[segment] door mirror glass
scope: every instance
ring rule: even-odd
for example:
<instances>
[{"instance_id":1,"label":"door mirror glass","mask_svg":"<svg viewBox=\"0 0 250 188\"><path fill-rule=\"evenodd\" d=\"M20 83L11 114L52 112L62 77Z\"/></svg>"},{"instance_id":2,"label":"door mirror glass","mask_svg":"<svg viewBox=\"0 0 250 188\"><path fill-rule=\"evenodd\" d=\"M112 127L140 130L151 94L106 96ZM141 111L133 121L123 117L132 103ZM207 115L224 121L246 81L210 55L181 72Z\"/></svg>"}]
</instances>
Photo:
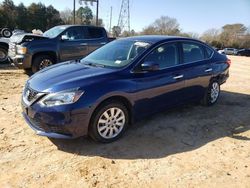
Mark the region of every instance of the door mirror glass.
<instances>
[{"instance_id":1,"label":"door mirror glass","mask_svg":"<svg viewBox=\"0 0 250 188\"><path fill-rule=\"evenodd\" d=\"M62 35L61 38L62 41L69 40L68 36L66 35Z\"/></svg>"},{"instance_id":2,"label":"door mirror glass","mask_svg":"<svg viewBox=\"0 0 250 188\"><path fill-rule=\"evenodd\" d=\"M154 71L159 70L159 64L156 63L152 61L147 61L142 64L141 65L141 70L144 71Z\"/></svg>"}]
</instances>

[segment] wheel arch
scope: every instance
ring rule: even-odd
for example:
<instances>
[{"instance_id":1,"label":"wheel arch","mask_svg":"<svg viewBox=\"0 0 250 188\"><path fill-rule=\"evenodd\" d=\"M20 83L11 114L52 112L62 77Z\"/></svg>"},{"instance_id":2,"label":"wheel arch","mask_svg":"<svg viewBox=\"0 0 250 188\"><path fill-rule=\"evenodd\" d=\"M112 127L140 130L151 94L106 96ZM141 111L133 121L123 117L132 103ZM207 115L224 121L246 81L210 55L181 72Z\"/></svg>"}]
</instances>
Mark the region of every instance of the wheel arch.
<instances>
[{"instance_id":1,"label":"wheel arch","mask_svg":"<svg viewBox=\"0 0 250 188\"><path fill-rule=\"evenodd\" d=\"M8 51L9 45L7 43L1 42L0 43L0 47L3 47L7 49Z\"/></svg>"},{"instance_id":2,"label":"wheel arch","mask_svg":"<svg viewBox=\"0 0 250 188\"><path fill-rule=\"evenodd\" d=\"M114 96L110 96L104 99L96 105L92 113L91 112L91 117L89 122L88 129L89 131L90 125L93 121L94 116L97 111L98 111L100 107L111 102L119 102L123 104L127 108L129 116L129 124L132 124L133 122L133 115L132 104L130 100L124 96L120 95L112 95Z\"/></svg>"},{"instance_id":3,"label":"wheel arch","mask_svg":"<svg viewBox=\"0 0 250 188\"><path fill-rule=\"evenodd\" d=\"M32 65L36 57L37 59L38 56L47 55L53 58L55 64L56 62L57 64L57 56L56 52L50 51L45 51L41 52L37 52L33 54L31 64Z\"/></svg>"}]
</instances>

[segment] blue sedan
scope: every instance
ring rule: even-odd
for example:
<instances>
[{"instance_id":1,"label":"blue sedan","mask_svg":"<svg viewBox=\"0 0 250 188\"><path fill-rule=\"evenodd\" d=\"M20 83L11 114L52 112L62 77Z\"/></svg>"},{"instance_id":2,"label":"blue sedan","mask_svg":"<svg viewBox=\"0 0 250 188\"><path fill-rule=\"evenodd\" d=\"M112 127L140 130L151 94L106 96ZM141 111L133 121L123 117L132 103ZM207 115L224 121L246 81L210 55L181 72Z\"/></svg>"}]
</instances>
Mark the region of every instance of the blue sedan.
<instances>
[{"instance_id":1,"label":"blue sedan","mask_svg":"<svg viewBox=\"0 0 250 188\"><path fill-rule=\"evenodd\" d=\"M140 36L116 40L100 48L79 61L72 61L54 65L38 72L28 80L24 89L22 97L22 102L23 116L32 129L39 135L56 138L73 138L86 135L90 135L95 140L101 142L111 142L116 140L121 137L126 129L133 123L154 113L184 104L189 102L198 101L205 105L209 106L215 104L219 97L220 91L220 85L224 83L229 76L229 69L231 61L225 56L220 54L206 44L198 40L180 37L160 36Z\"/></svg>"}]
</instances>

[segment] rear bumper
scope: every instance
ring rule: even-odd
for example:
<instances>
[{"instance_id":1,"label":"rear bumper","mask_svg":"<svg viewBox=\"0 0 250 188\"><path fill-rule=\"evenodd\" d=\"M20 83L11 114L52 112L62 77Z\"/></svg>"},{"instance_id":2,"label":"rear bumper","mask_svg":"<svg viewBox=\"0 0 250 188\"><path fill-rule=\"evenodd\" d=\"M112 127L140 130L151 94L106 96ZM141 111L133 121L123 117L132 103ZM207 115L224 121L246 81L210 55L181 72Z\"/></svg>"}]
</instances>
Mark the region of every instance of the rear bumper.
<instances>
[{"instance_id":1,"label":"rear bumper","mask_svg":"<svg viewBox=\"0 0 250 188\"><path fill-rule=\"evenodd\" d=\"M226 72L219 77L219 83L220 85L225 83L229 77L229 70L226 71Z\"/></svg>"}]
</instances>

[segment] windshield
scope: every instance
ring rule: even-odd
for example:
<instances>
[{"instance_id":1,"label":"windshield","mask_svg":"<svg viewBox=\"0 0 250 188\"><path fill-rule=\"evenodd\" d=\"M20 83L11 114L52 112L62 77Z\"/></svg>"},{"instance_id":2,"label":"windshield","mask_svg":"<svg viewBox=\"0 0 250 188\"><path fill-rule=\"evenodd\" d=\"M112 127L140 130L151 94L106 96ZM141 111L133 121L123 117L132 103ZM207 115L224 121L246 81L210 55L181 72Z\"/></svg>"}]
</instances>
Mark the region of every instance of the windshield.
<instances>
[{"instance_id":1,"label":"windshield","mask_svg":"<svg viewBox=\"0 0 250 188\"><path fill-rule=\"evenodd\" d=\"M50 38L55 38L56 37L63 32L66 28L65 26L58 26L54 27L50 29L45 32L44 32L43 36Z\"/></svg>"},{"instance_id":2,"label":"windshield","mask_svg":"<svg viewBox=\"0 0 250 188\"><path fill-rule=\"evenodd\" d=\"M83 59L82 58L82 62L89 64L105 66L117 68L126 66L127 65L135 58L146 50L150 45L149 43L145 42L134 41L126 40L118 40L111 42L95 51Z\"/></svg>"}]
</instances>

